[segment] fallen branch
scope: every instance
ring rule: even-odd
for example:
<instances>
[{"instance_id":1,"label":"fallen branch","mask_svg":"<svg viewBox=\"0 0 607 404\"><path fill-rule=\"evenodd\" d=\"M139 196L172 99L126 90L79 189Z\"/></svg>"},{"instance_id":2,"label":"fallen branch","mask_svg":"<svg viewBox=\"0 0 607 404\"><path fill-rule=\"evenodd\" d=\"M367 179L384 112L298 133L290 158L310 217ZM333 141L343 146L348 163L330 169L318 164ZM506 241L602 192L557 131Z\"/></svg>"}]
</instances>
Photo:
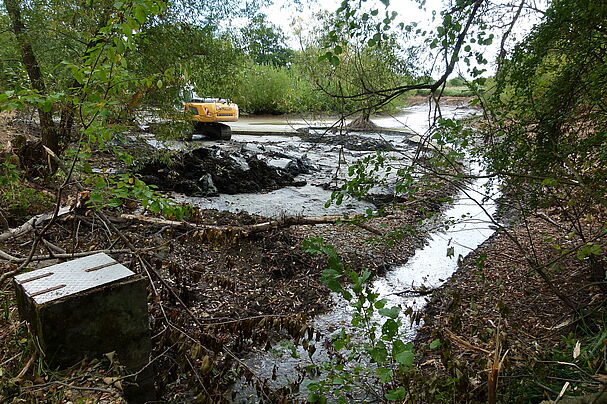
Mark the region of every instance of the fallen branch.
<instances>
[{"instance_id":1,"label":"fallen branch","mask_svg":"<svg viewBox=\"0 0 607 404\"><path fill-rule=\"evenodd\" d=\"M486 354L486 355L490 355L491 353L490 351L480 347L475 346L468 342L463 339L455 334L450 330L448 328L444 328L444 330L448 337L450 339L458 345L466 349Z\"/></svg>"},{"instance_id":2,"label":"fallen branch","mask_svg":"<svg viewBox=\"0 0 607 404\"><path fill-rule=\"evenodd\" d=\"M95 387L76 386L66 383L59 381L52 381L47 383L29 386L24 386L23 389L34 390L34 391L44 389L50 386L55 385L59 385L67 388L72 390L83 391L91 391L109 394L117 394L117 391L112 391L112 390Z\"/></svg>"},{"instance_id":3,"label":"fallen branch","mask_svg":"<svg viewBox=\"0 0 607 404\"><path fill-rule=\"evenodd\" d=\"M345 223L349 223L354 224L368 231L378 235L383 236L382 232L369 226L365 223L359 223L351 218L342 216L324 216L294 217L288 217L278 220L271 220L266 222L249 225L231 225L225 226L198 224L182 221L177 221L141 215L127 214L121 214L119 219L134 220L161 225L182 228L192 229L215 232L237 234L245 237L252 234L298 225L308 225L331 224L341 221Z\"/></svg>"},{"instance_id":4,"label":"fallen branch","mask_svg":"<svg viewBox=\"0 0 607 404\"><path fill-rule=\"evenodd\" d=\"M409 289L397 292L392 293L391 295L404 296L408 296L412 297L417 296L424 296L432 294L436 289L437 288L421 288L419 289Z\"/></svg>"},{"instance_id":5,"label":"fallen branch","mask_svg":"<svg viewBox=\"0 0 607 404\"><path fill-rule=\"evenodd\" d=\"M27 234L35 229L39 225L46 222L51 220L55 216L55 212L43 213L45 214L38 215L32 218L22 225L14 229L10 229L4 233L0 234L0 242L3 242ZM65 215L71 212L71 206L66 206L59 209L57 213L57 217Z\"/></svg>"},{"instance_id":6,"label":"fallen branch","mask_svg":"<svg viewBox=\"0 0 607 404\"><path fill-rule=\"evenodd\" d=\"M31 356L27 362L24 367L20 372L13 380L14 383L20 383L33 364L37 357L37 352L35 351Z\"/></svg>"},{"instance_id":7,"label":"fallen branch","mask_svg":"<svg viewBox=\"0 0 607 404\"><path fill-rule=\"evenodd\" d=\"M0 259L3 259L9 261L16 262L23 259L24 260L23 258L13 256L1 250L0 251Z\"/></svg>"},{"instance_id":8,"label":"fallen branch","mask_svg":"<svg viewBox=\"0 0 607 404\"><path fill-rule=\"evenodd\" d=\"M44 238L42 240L43 243L47 248L51 254L55 253L56 254L65 254L68 252L67 251L60 247L50 242Z\"/></svg>"}]
</instances>

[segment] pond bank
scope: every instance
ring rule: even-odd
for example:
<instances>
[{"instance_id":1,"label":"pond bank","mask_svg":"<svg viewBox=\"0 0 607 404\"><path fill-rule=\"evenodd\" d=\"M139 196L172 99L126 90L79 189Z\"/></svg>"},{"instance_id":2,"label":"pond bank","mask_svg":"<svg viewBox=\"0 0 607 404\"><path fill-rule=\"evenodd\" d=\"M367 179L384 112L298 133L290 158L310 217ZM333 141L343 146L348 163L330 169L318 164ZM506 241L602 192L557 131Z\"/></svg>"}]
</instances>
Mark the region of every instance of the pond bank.
<instances>
[{"instance_id":1,"label":"pond bank","mask_svg":"<svg viewBox=\"0 0 607 404\"><path fill-rule=\"evenodd\" d=\"M567 342L564 336L576 329L576 325L566 313L569 311L547 286L544 280L529 267L521 250L502 231L497 233L464 259L452 277L434 293L425 310L424 323L415 340L418 351L417 361L424 374L452 381L451 387L445 389L458 397L457 402L487 402L488 363L493 362L496 346L502 363L497 393L500 402L515 403L539 402L548 397L555 398L565 382L559 379L569 372L567 362L574 362L572 341ZM587 275L580 267L580 261L573 257L564 261L563 267L550 274L556 284L561 285L561 291L584 307L591 308L600 294L598 286L581 289L580 285L587 283ZM522 241L525 249L531 249L531 243L540 245L547 236L557 240L566 240L566 233L558 233L538 215L526 224L514 223L509 230L513 236ZM551 249L538 249L539 258L545 262L557 256L558 252ZM443 343L440 348L432 350L427 347L437 338ZM561 359L562 365L556 364L554 355Z\"/></svg>"}]
</instances>

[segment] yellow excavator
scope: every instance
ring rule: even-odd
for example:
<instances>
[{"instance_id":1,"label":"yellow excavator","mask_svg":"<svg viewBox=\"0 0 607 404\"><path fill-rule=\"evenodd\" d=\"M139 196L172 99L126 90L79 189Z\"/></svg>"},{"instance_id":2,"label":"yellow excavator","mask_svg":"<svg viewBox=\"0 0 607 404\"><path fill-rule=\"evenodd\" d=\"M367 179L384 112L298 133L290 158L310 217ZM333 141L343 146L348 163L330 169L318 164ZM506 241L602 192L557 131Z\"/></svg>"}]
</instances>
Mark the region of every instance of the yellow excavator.
<instances>
[{"instance_id":1,"label":"yellow excavator","mask_svg":"<svg viewBox=\"0 0 607 404\"><path fill-rule=\"evenodd\" d=\"M238 120L239 116L239 110L237 104L232 103L228 100L217 98L197 98L193 97L189 102L184 103L185 112L191 114L191 118L194 124L194 133L205 135L214 139L225 140L230 140L231 136L231 127L220 122L234 122Z\"/></svg>"}]
</instances>

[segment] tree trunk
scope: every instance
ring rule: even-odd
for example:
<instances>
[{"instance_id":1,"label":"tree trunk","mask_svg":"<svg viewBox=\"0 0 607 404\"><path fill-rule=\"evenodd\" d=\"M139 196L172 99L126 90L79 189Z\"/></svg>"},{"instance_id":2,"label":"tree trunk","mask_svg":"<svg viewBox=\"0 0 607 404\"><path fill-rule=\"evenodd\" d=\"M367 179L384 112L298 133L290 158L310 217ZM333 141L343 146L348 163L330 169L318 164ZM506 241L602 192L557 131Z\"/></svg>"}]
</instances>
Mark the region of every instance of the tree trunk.
<instances>
[{"instance_id":1,"label":"tree trunk","mask_svg":"<svg viewBox=\"0 0 607 404\"><path fill-rule=\"evenodd\" d=\"M11 21L13 30L19 46L23 63L25 67L32 87L39 95L46 96L46 89L39 65L31 44L26 32L26 28L22 21L19 0L5 0L4 2ZM38 113L40 122L41 134L43 145L47 147L55 153L59 153L59 146L55 126L53 120L52 111L47 112L38 107Z\"/></svg>"}]
</instances>

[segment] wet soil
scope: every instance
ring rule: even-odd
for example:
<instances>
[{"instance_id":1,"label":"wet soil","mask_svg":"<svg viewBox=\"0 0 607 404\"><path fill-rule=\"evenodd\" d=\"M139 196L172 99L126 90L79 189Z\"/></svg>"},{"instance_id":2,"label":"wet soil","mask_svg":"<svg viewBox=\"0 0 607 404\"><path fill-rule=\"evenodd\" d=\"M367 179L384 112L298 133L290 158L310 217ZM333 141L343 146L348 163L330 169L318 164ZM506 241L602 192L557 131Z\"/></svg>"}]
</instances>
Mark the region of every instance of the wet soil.
<instances>
[{"instance_id":1,"label":"wet soil","mask_svg":"<svg viewBox=\"0 0 607 404\"><path fill-rule=\"evenodd\" d=\"M120 232L135 244L139 252L164 279L150 283L149 294L157 386L162 399L174 402L196 402L205 397L215 403L228 400L224 392L235 365L253 347L261 347L286 335L300 334L307 318L326 310L330 303L329 292L318 278L326 263L323 258L309 255L301 249L302 242L311 237L322 237L336 247L346 262L356 269L367 268L378 274L391 266L405 262L424 241L424 234L401 233L402 237L389 244L378 241L378 235L355 225L294 226L246 236L236 236L231 231L203 232L144 222L126 221L118 216L122 212L107 210ZM500 386L509 386L505 402L521 402L516 389L521 380L532 382L536 376L530 371L555 348L563 349L563 335L579 325L568 321L567 311L542 280L527 265L522 254L504 234L497 234L466 258L453 278L438 290L427 307L425 323L417 339L419 365L429 375L443 375L462 382L460 401L486 402L487 362L498 338L506 354ZM77 368L58 373L44 371L40 374L29 362L34 348L14 306L11 286L7 283L0 285L5 316L0 317L0 344L4 347L0 356L0 400L14 398L23 402L95 399L103 403L120 402L120 385L111 381L121 372L106 360L98 363L87 362ZM58 221L49 232L46 240L69 252L104 249L115 251L126 249L124 242L101 222L91 210L84 209ZM454 189L444 186L414 201L405 201L401 210L387 209L387 215L370 220L367 225L385 233L419 223L430 206L437 207L442 197L453 194ZM573 257L558 271L549 273L559 286L589 310L603 301L596 286L589 285L586 269ZM182 180L170 182L198 192L209 192L200 185L199 179L229 162L234 172L245 165L225 155L206 166L200 157L218 152L210 148L190 157L202 171L188 178L190 167L175 171ZM265 222L266 218L249 214L202 210L190 220L198 224L238 226ZM529 228L512 228L523 240L530 233L538 246L547 233L566 241L566 234L558 234L539 219L531 221ZM1 250L16 256L26 257L31 246L31 235L1 244ZM143 271L131 253L110 253L135 271ZM264 166L251 181L264 174L274 182L289 176L279 171L267 172ZM277 185L245 182L233 190L269 189ZM426 347L438 337L448 349L431 350ZM146 175L154 176L160 170L174 168L158 165L150 168ZM15 269L18 265L2 263L2 272ZM210 177L218 192L223 180ZM40 246L34 254L49 255L48 249ZM52 259L35 264L43 267L58 261ZM544 391L536 385L534 394L540 398ZM159 186L175 189L174 185L158 181ZM81 389L71 389L59 383L75 385ZM255 165L245 156L244 161L250 167ZM224 179L229 190L230 176ZM23 371L19 379L9 380ZM189 315L194 314L201 327Z\"/></svg>"},{"instance_id":2,"label":"wet soil","mask_svg":"<svg viewBox=\"0 0 607 404\"><path fill-rule=\"evenodd\" d=\"M377 235L359 227L346 225L297 226L236 238L231 232L207 234L147 223L120 220L116 212L107 212L125 236L136 243L141 255L160 273L166 283L155 282L149 293L156 356L162 354L157 364L158 384L161 395L187 401L190 393L200 388L195 379L183 374L182 366L187 365L180 347L192 339L201 343L198 353L188 357L197 368L208 358L212 358L214 371L222 374L232 367L234 360L225 351L241 356L254 346L263 346L304 325L307 319L326 310L330 305L329 291L320 281L320 273L327 267L324 258L304 253L301 247L304 240L313 237L322 237L336 246L346 262L356 269L366 268L378 273L395 264L404 262L423 241L423 234L398 240L391 246L373 241ZM109 233L92 211L86 210L73 217L60 220L48 233L47 240L70 253L98 249L122 250L126 247L116 234ZM393 212L389 216L373 219L367 225L385 231L415 224L424 218L419 205L412 203L407 209ZM192 222L200 224L237 226L264 222L265 218L245 214L213 211L201 211ZM16 256L26 256L29 251L26 238L3 243L2 250ZM109 253L138 273L142 270L131 254ZM9 366L16 371L28 358L23 354ZM181 300L204 327L198 327L175 296ZM223 390L211 391L215 401L222 401ZM9 349L0 359L6 360L16 353ZM7 297L13 293L6 283L2 288ZM17 321L17 312L11 310L10 322ZM222 384L215 381L207 389L217 389ZM8 344L14 334L6 333L4 343ZM46 266L58 261L48 260L37 264ZM49 254L42 246L35 254ZM14 269L17 265L3 265L4 270ZM167 320L178 329L167 329ZM272 322L261 323L264 318ZM9 324L3 321L0 328Z\"/></svg>"},{"instance_id":3,"label":"wet soil","mask_svg":"<svg viewBox=\"0 0 607 404\"><path fill-rule=\"evenodd\" d=\"M311 172L311 166L309 162L300 158L293 158L284 168L269 165L252 153L230 152L214 147L201 147L196 149L171 156L169 161L157 159L145 160L138 163L139 167L136 171L144 182L157 186L160 191L174 191L190 196L212 196L222 194L254 193L271 191L287 186L299 186L306 185L305 181L294 179L297 175Z\"/></svg>"},{"instance_id":4,"label":"wet soil","mask_svg":"<svg viewBox=\"0 0 607 404\"><path fill-rule=\"evenodd\" d=\"M347 131L344 133L332 132L330 131L323 133L323 130L311 133L305 133L301 136L303 140L312 143L321 143L336 146L344 146L345 149L355 151L387 151L394 150L395 146L390 142L384 139L376 139L363 137Z\"/></svg>"},{"instance_id":5,"label":"wet soil","mask_svg":"<svg viewBox=\"0 0 607 404\"><path fill-rule=\"evenodd\" d=\"M105 210L121 233L137 247L139 253L163 279L150 284L149 295L157 385L161 398L180 402L196 401L195 396L203 391L216 403L226 399L224 392L235 364L253 347L262 347L285 336L296 337L305 326L307 319L328 309L331 305L328 290L320 280L320 274L327 266L324 258L306 253L301 248L303 241L312 237L322 237L337 248L345 263L356 269L370 269L375 275L405 261L424 241L424 234L401 233L401 237L385 244L372 229L384 233L413 226L424 220L429 201L439 204L441 199L454 193L454 188L446 185L429 191L425 198L407 202L402 209L393 210L386 206L386 215L372 219L363 227L344 224L293 226L250 235L235 234L229 230L205 232L121 219L119 210ZM296 174L312 169L302 159L278 155L273 156L291 161L283 168L268 165L243 151L227 152L211 146L179 154L178 159L167 164L156 161L140 172L152 184L155 177L160 188L196 193L210 191L201 186L200 178L208 174L218 192L261 191L283 186L280 181L288 181L294 186ZM120 372L104 362L102 369L91 363L57 374L43 373L42 380L28 368L23 379L11 384L11 389L0 391L0 397L22 397L26 400L34 399L40 391L49 396L58 391L73 398L94 397L102 402L115 402L121 386L106 383L103 378L120 376ZM152 276L142 268L133 254L124 252L127 247L119 235L112 231L90 209L80 208L73 214L59 220L47 231L46 240L67 253L97 250L104 250L136 272ZM15 335L27 336L14 305L11 285L5 282L1 287L8 314L0 320L0 343L7 348L0 357L4 374L15 376L24 368L31 357L33 346L26 350ZM190 220L193 224L235 227L265 222L266 218L254 215L213 210L200 210ZM25 257L30 253L32 235L2 243L1 250L17 257ZM107 160L108 155L100 154L91 159L92 166L121 168ZM77 377L78 394L48 380L62 382ZM61 260L51 259L33 263L35 267L49 266ZM41 244L34 255L49 255L49 250ZM2 272L16 269L17 264L2 264ZM37 385L32 391L20 389L26 385ZM209 366L216 378L208 377ZM246 373L246 368L235 366L238 371ZM81 379L83 371L91 377Z\"/></svg>"},{"instance_id":6,"label":"wet soil","mask_svg":"<svg viewBox=\"0 0 607 404\"><path fill-rule=\"evenodd\" d=\"M541 248L551 236L554 244L573 245L576 241L539 217L529 219L527 224L513 223L509 231L522 243L523 250L519 249L503 231L497 233L464 259L456 273L434 293L425 310L425 325L420 329L415 342L420 351L418 361L425 374L447 378L455 376L460 384L458 402L487 402L487 370L493 361L497 343L500 359L505 358L500 373L498 392L502 401L516 403L538 402L549 396L556 397L550 390L558 392L564 383L555 375L568 365L560 366L560 370L548 368L544 361L554 364L554 355L561 350L564 362L574 362L572 345L567 343L565 336L574 332L581 334L600 326L604 296L597 285L591 282L586 265L574 257L565 258L558 267L546 270L551 281L561 292L586 310L587 316L583 322L572 321L572 311L551 290L539 274L530 267L524 256L528 251L534 250L540 262L549 262L559 256L559 252L551 248ZM433 350L427 348L434 339L442 340L442 348Z\"/></svg>"}]
</instances>

